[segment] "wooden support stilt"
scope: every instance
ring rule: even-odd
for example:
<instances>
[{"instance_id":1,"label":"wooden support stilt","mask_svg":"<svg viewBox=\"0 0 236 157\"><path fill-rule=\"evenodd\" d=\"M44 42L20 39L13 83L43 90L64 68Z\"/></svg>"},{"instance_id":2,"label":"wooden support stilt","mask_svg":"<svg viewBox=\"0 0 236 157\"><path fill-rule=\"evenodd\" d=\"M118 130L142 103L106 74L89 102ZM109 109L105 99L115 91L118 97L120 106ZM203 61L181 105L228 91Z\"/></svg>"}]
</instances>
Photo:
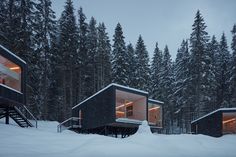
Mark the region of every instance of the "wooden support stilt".
<instances>
[{"instance_id":1,"label":"wooden support stilt","mask_svg":"<svg viewBox=\"0 0 236 157\"><path fill-rule=\"evenodd\" d=\"M8 124L9 124L9 107L6 108L5 117L5 123Z\"/></svg>"}]
</instances>

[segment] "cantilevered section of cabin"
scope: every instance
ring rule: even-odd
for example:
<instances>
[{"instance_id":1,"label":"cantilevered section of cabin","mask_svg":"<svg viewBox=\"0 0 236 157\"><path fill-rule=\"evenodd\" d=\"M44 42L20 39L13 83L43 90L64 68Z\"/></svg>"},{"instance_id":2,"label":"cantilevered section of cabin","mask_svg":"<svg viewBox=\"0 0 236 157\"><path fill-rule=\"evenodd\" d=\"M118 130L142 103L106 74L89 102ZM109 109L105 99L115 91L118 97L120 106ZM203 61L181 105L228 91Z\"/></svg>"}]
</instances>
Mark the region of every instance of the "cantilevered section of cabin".
<instances>
[{"instance_id":1,"label":"cantilevered section of cabin","mask_svg":"<svg viewBox=\"0 0 236 157\"><path fill-rule=\"evenodd\" d=\"M24 112L27 113L31 116L31 120L35 118L33 116L25 106L26 102L26 74L27 66L26 62L7 49L1 45L0 46L0 119L5 118L5 123L9 125L9 118L12 118L19 126L24 127L33 126L28 120L26 116L22 113Z\"/></svg>"},{"instance_id":2,"label":"cantilevered section of cabin","mask_svg":"<svg viewBox=\"0 0 236 157\"><path fill-rule=\"evenodd\" d=\"M135 132L140 124L145 120L149 121L150 126L155 127L162 127L162 109L161 105L164 103L154 100L148 100L148 92L116 84L113 83L93 95L72 108L73 112L73 117L77 117L80 119L79 122L80 130L95 130L99 128L102 130L105 128L111 128L107 130L116 130L114 129L120 130L125 129L131 132Z\"/></svg>"},{"instance_id":3,"label":"cantilevered section of cabin","mask_svg":"<svg viewBox=\"0 0 236 157\"><path fill-rule=\"evenodd\" d=\"M160 101L151 99L148 99L148 119L149 125L153 128L162 128L163 126L163 110L162 105L163 107L164 103Z\"/></svg>"},{"instance_id":4,"label":"cantilevered section of cabin","mask_svg":"<svg viewBox=\"0 0 236 157\"><path fill-rule=\"evenodd\" d=\"M21 59L8 50L2 46L0 44L0 104L1 106L5 105L9 105L14 106L12 105L18 106L24 104L25 104L26 97L25 96L26 82L25 78L26 74L26 62Z\"/></svg>"}]
</instances>

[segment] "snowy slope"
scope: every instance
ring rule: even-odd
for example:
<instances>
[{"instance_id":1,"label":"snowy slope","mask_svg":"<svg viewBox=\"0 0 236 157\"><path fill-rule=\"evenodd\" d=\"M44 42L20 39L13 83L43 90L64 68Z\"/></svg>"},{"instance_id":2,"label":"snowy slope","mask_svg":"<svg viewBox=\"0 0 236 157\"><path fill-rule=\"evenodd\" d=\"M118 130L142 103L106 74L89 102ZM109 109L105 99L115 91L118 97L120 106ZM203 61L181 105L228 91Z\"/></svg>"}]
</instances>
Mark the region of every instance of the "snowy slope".
<instances>
[{"instance_id":1,"label":"snowy slope","mask_svg":"<svg viewBox=\"0 0 236 157\"><path fill-rule=\"evenodd\" d=\"M39 129L31 128L22 128L12 125L5 125L0 122L0 157L94 157L129 157L172 157L236 157L236 135L228 135L220 138L216 138L200 135L154 135L150 133L148 128L143 125L137 133L129 138L121 139L96 135L83 135L68 131L61 133L56 133L57 122L39 122Z\"/></svg>"}]
</instances>

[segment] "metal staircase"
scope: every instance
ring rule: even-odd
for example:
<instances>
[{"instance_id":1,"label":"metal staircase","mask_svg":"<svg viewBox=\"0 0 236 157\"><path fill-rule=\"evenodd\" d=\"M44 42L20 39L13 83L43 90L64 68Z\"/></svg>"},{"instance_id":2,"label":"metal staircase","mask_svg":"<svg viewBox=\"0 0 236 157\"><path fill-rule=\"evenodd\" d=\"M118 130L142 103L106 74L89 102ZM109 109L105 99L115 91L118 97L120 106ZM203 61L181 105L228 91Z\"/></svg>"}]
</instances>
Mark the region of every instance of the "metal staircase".
<instances>
[{"instance_id":1,"label":"metal staircase","mask_svg":"<svg viewBox=\"0 0 236 157\"><path fill-rule=\"evenodd\" d=\"M13 106L14 107L7 106L9 107L0 107L0 119L5 117L6 119L6 123L9 123L9 117L13 119L20 127L33 127L35 126L37 129L37 120L28 109L24 106L19 107ZM32 123L35 123L34 126Z\"/></svg>"}]
</instances>

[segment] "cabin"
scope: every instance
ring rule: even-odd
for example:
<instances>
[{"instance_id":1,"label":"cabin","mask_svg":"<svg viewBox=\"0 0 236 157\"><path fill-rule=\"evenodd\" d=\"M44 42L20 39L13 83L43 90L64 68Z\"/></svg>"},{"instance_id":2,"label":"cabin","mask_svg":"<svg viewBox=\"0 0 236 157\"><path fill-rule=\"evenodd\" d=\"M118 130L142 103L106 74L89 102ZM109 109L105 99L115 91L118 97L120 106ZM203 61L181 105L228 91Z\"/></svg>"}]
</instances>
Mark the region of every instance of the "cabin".
<instances>
[{"instance_id":1,"label":"cabin","mask_svg":"<svg viewBox=\"0 0 236 157\"><path fill-rule=\"evenodd\" d=\"M9 125L9 118L13 119L19 126L24 127L32 127L33 125L28 119L26 116L26 112L30 117L30 119L36 119L29 111L26 107L26 74L27 66L26 62L7 49L1 45L0 46L0 119L5 118L5 123Z\"/></svg>"},{"instance_id":2,"label":"cabin","mask_svg":"<svg viewBox=\"0 0 236 157\"><path fill-rule=\"evenodd\" d=\"M124 86L117 84L113 83L91 96L72 108L73 117L70 119L74 121L73 123L72 129L78 132L105 134L115 134L117 137L117 134L128 135L135 133L142 121L147 120L151 127L152 131L158 131L162 129L162 123L163 119L162 108L163 102L156 100L148 99L148 92Z\"/></svg>"},{"instance_id":3,"label":"cabin","mask_svg":"<svg viewBox=\"0 0 236 157\"><path fill-rule=\"evenodd\" d=\"M220 137L226 134L236 134L236 108L221 108L219 109L214 111L191 122L191 132L194 134L202 134L211 136L216 137Z\"/></svg>"}]
</instances>

